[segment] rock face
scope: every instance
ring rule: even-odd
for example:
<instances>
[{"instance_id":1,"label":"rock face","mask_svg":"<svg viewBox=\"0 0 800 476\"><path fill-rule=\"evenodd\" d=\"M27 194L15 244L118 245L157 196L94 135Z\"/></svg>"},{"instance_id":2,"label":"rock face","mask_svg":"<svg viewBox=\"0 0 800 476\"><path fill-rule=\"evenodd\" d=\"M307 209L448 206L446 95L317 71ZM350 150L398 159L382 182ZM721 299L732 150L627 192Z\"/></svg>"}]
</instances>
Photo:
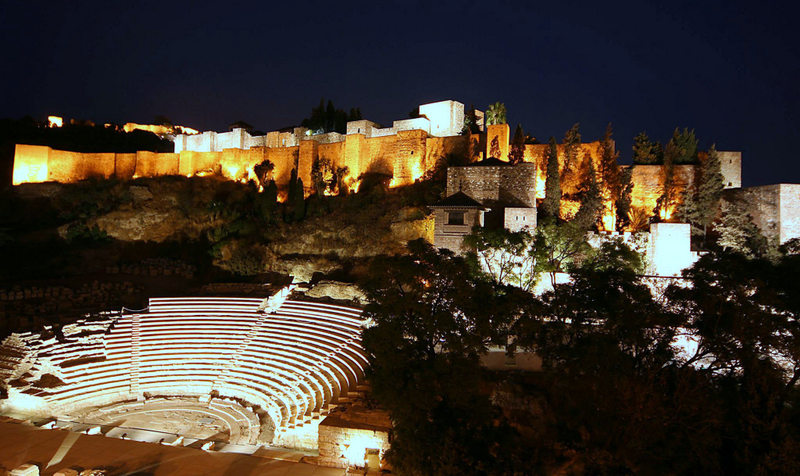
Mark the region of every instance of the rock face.
<instances>
[{"instance_id":1,"label":"rock face","mask_svg":"<svg viewBox=\"0 0 800 476\"><path fill-rule=\"evenodd\" d=\"M321 281L305 294L313 298L323 298L325 297L338 300L354 301L360 304L366 303L366 298L364 294L358 286L354 284L334 281Z\"/></svg>"},{"instance_id":2,"label":"rock face","mask_svg":"<svg viewBox=\"0 0 800 476\"><path fill-rule=\"evenodd\" d=\"M176 210L166 210L140 209L142 210L115 211L96 219L95 223L111 237L123 241L145 241L162 242L174 237L176 231L184 228L188 224L180 211Z\"/></svg>"}]
</instances>

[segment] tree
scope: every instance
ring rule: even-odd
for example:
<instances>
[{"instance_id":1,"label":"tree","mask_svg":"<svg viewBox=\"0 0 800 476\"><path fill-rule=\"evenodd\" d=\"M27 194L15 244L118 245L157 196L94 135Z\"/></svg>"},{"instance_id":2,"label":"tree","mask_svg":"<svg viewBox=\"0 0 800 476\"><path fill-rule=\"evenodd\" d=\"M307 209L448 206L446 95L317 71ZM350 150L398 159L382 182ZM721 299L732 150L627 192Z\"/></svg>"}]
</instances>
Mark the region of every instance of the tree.
<instances>
[{"instance_id":1,"label":"tree","mask_svg":"<svg viewBox=\"0 0 800 476\"><path fill-rule=\"evenodd\" d=\"M472 103L464 113L464 124L460 135L475 134L480 133L477 116L475 112L476 110Z\"/></svg>"},{"instance_id":2,"label":"tree","mask_svg":"<svg viewBox=\"0 0 800 476\"><path fill-rule=\"evenodd\" d=\"M537 268L543 272L550 273L551 285L555 286L557 279L557 273L569 271L572 267L578 263L592 250L586 239L585 230L578 226L574 221L561 224L557 224L554 220L545 220L537 226L534 247L536 258Z\"/></svg>"},{"instance_id":3,"label":"tree","mask_svg":"<svg viewBox=\"0 0 800 476\"><path fill-rule=\"evenodd\" d=\"M705 242L708 228L715 220L719 213L722 194L724 187L724 179L721 172L721 166L719 157L714 145L710 149L696 169L695 181L692 187L684 192L683 202L679 210L681 218L694 225L693 230L699 229Z\"/></svg>"},{"instance_id":4,"label":"tree","mask_svg":"<svg viewBox=\"0 0 800 476\"><path fill-rule=\"evenodd\" d=\"M326 180L326 176L332 176L333 172L333 165L329 158L317 157L312 161L311 176L312 185L311 186L316 196L323 196L325 191L329 188L329 184Z\"/></svg>"},{"instance_id":5,"label":"tree","mask_svg":"<svg viewBox=\"0 0 800 476\"><path fill-rule=\"evenodd\" d=\"M753 222L744 204L737 201L722 203L722 218L715 228L719 236L717 243L722 249L739 253L750 258L768 255L768 241Z\"/></svg>"},{"instance_id":6,"label":"tree","mask_svg":"<svg viewBox=\"0 0 800 476\"><path fill-rule=\"evenodd\" d=\"M153 124L158 125L169 127L173 126L173 123L167 116L163 115L156 115Z\"/></svg>"},{"instance_id":7,"label":"tree","mask_svg":"<svg viewBox=\"0 0 800 476\"><path fill-rule=\"evenodd\" d=\"M698 142L695 136L694 130L689 131L686 127L682 132L677 128L673 131L673 135L669 142L667 147L673 147L673 160L675 164L690 164L697 162L697 146Z\"/></svg>"},{"instance_id":8,"label":"tree","mask_svg":"<svg viewBox=\"0 0 800 476\"><path fill-rule=\"evenodd\" d=\"M346 166L337 166L334 171L333 182L336 186L336 191L338 195L346 196L349 192L349 188L345 180L349 172L349 168Z\"/></svg>"},{"instance_id":9,"label":"tree","mask_svg":"<svg viewBox=\"0 0 800 476\"><path fill-rule=\"evenodd\" d=\"M500 285L510 285L528 291L536 284L538 273L536 266L536 254L534 248L534 237L525 231L512 232L504 228L494 229L476 226L469 235L464 237L463 244L469 251L469 259L475 262L475 266L494 283Z\"/></svg>"},{"instance_id":10,"label":"tree","mask_svg":"<svg viewBox=\"0 0 800 476\"><path fill-rule=\"evenodd\" d=\"M579 130L579 123L575 123L566 133L562 142L564 149L564 167L563 167L565 174L570 173L573 167L577 162L581 141L581 136Z\"/></svg>"},{"instance_id":11,"label":"tree","mask_svg":"<svg viewBox=\"0 0 800 476\"><path fill-rule=\"evenodd\" d=\"M662 188L662 193L657 200L654 215L657 220L668 220L672 218L677 200L678 192L674 179L674 167L679 155L682 153L675 141L670 140L664 152L664 158L660 173L660 177Z\"/></svg>"},{"instance_id":12,"label":"tree","mask_svg":"<svg viewBox=\"0 0 800 476\"><path fill-rule=\"evenodd\" d=\"M486 115L486 125L506 124L506 109L505 104L498 102L492 104L487 108Z\"/></svg>"},{"instance_id":13,"label":"tree","mask_svg":"<svg viewBox=\"0 0 800 476\"><path fill-rule=\"evenodd\" d=\"M631 221L630 217L632 198L632 193L633 185L632 178L633 166L625 167L621 172L620 181L620 187L621 189L619 197L616 202L616 207L617 227L618 231L623 231L630 225Z\"/></svg>"},{"instance_id":14,"label":"tree","mask_svg":"<svg viewBox=\"0 0 800 476\"><path fill-rule=\"evenodd\" d=\"M360 108L351 108L349 114L345 110L336 108L331 100L326 103L322 97L318 106L312 109L311 115L307 118L302 120L301 125L316 133L320 133L337 132L342 134L346 132L346 124L348 120L359 120L361 116Z\"/></svg>"},{"instance_id":15,"label":"tree","mask_svg":"<svg viewBox=\"0 0 800 476\"><path fill-rule=\"evenodd\" d=\"M265 188L267 184L271 181L270 179L271 173L274 169L274 164L266 158L265 160L254 166L253 170L255 174L260 185Z\"/></svg>"},{"instance_id":16,"label":"tree","mask_svg":"<svg viewBox=\"0 0 800 476\"><path fill-rule=\"evenodd\" d=\"M599 186L601 191L603 214L605 216L611 217L612 221L607 231L615 231L617 214L616 209L617 203L621 196L622 188L620 168L618 162L619 153L616 150L613 138L613 129L609 122L605 131L601 144L601 154L599 162L599 172L600 182Z\"/></svg>"},{"instance_id":17,"label":"tree","mask_svg":"<svg viewBox=\"0 0 800 476\"><path fill-rule=\"evenodd\" d=\"M641 132L634 138L633 149L633 163L635 164L648 165L659 164L663 162L663 149L660 143L651 141L646 133L647 132Z\"/></svg>"},{"instance_id":18,"label":"tree","mask_svg":"<svg viewBox=\"0 0 800 476\"><path fill-rule=\"evenodd\" d=\"M470 279L469 266L465 260L448 252L438 252L422 239L409 243L409 255L375 258L361 284L369 302L363 314L372 325L364 330L362 340L370 365L367 371L372 388L372 395L390 412L393 422L393 440L391 449L386 456L395 470L410 474L463 474L465 467L478 474L506 471L498 456L514 432L499 420L500 415L489 399L487 375L480 366L479 357L491 343L505 342L507 328L516 310L507 303L517 301L504 294L488 281Z\"/></svg>"},{"instance_id":19,"label":"tree","mask_svg":"<svg viewBox=\"0 0 800 476\"><path fill-rule=\"evenodd\" d=\"M525 143L526 137L521 125L522 124L518 124L515 130L511 144L509 154L509 162L512 164L518 164L524 162Z\"/></svg>"},{"instance_id":20,"label":"tree","mask_svg":"<svg viewBox=\"0 0 800 476\"><path fill-rule=\"evenodd\" d=\"M581 229L588 230L595 226L599 219L603 206L603 202L599 186L597 182L595 168L591 158L588 162L588 169L586 172L586 176L582 182L581 199L580 206L573 220Z\"/></svg>"},{"instance_id":21,"label":"tree","mask_svg":"<svg viewBox=\"0 0 800 476\"><path fill-rule=\"evenodd\" d=\"M542 204L543 211L545 215L558 219L560 214L561 191L559 167L557 149L555 138L550 136L548 152L546 157L547 163L545 185L545 197Z\"/></svg>"},{"instance_id":22,"label":"tree","mask_svg":"<svg viewBox=\"0 0 800 476\"><path fill-rule=\"evenodd\" d=\"M757 474L792 474L800 463L800 433L797 426L799 396L797 383L800 378L800 349L797 300L798 292L797 261L791 257L784 257L777 265L763 259L751 259L738 252L706 253L685 275L694 285L688 287L670 286L667 293L675 313L685 319L684 330L695 344L683 360L683 365L699 368L711 376L721 393L718 404L724 407L727 417L724 423L724 433L734 437L725 439L723 468L726 473Z\"/></svg>"}]
</instances>

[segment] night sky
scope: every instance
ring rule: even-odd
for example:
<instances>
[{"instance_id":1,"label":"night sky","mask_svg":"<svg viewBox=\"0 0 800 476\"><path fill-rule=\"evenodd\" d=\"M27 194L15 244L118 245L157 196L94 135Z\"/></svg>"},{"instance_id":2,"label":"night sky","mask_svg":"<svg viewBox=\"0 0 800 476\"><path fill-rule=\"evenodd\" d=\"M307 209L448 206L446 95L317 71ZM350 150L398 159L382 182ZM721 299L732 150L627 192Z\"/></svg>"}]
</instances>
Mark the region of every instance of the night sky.
<instances>
[{"instance_id":1,"label":"night sky","mask_svg":"<svg viewBox=\"0 0 800 476\"><path fill-rule=\"evenodd\" d=\"M352 7L342 2L144 2L37 2L0 0L1 76L0 117L42 119L51 114L103 122L151 122L156 115L165 115L176 123L204 130L226 130L229 123L242 119L264 132L299 123L324 96L340 108L360 107L364 117L388 126L420 104L451 98L483 109L495 100L505 102L512 128L521 122L526 132L545 142L551 134L560 139L573 122L580 122L584 140L595 140L612 121L623 162L630 162L632 137L641 130L665 142L676 126L694 128L704 149L716 142L718 149L743 151L745 185L800 181L800 158L796 152L800 137L800 40L790 4L728 1L676 2L518 2L360 2Z\"/></svg>"}]
</instances>

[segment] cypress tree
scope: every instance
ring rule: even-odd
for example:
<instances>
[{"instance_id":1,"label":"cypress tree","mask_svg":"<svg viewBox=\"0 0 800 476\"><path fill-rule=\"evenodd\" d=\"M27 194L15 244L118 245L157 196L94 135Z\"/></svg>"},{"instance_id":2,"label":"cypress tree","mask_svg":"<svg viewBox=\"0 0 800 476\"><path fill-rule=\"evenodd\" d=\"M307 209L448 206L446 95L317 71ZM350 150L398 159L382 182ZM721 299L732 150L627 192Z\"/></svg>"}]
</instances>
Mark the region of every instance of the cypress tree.
<instances>
[{"instance_id":1,"label":"cypress tree","mask_svg":"<svg viewBox=\"0 0 800 476\"><path fill-rule=\"evenodd\" d=\"M665 149L663 163L661 166L660 176L662 185L662 194L657 200L655 210L654 208L655 219L659 221L670 218L670 215L677 197L677 192L674 181L674 167L676 158L680 152L674 142L670 141Z\"/></svg>"},{"instance_id":2,"label":"cypress tree","mask_svg":"<svg viewBox=\"0 0 800 476\"><path fill-rule=\"evenodd\" d=\"M578 153L581 141L581 136L579 130L579 123L575 123L565 134L563 141L564 149L564 168L565 172L570 171L572 166L577 162Z\"/></svg>"},{"instance_id":3,"label":"cypress tree","mask_svg":"<svg viewBox=\"0 0 800 476\"><path fill-rule=\"evenodd\" d=\"M631 208L633 183L632 182L632 178L633 166L624 168L620 175L620 195L616 202L617 230L622 231L629 225L630 221L629 215Z\"/></svg>"},{"instance_id":4,"label":"cypress tree","mask_svg":"<svg viewBox=\"0 0 800 476\"><path fill-rule=\"evenodd\" d=\"M509 153L509 162L512 164L518 164L524 162L525 139L525 135L523 130L521 124L518 124L515 130Z\"/></svg>"},{"instance_id":5,"label":"cypress tree","mask_svg":"<svg viewBox=\"0 0 800 476\"><path fill-rule=\"evenodd\" d=\"M645 165L660 164L663 160L663 149L660 143L651 141L646 133L647 132L641 132L634 138L633 149L633 163Z\"/></svg>"},{"instance_id":6,"label":"cypress tree","mask_svg":"<svg viewBox=\"0 0 800 476\"><path fill-rule=\"evenodd\" d=\"M596 176L596 171L592 160L588 160L588 165L587 176L584 181L584 189L582 193L580 207L574 218L574 222L583 230L589 230L597 223L602 207L602 199Z\"/></svg>"},{"instance_id":7,"label":"cypress tree","mask_svg":"<svg viewBox=\"0 0 800 476\"><path fill-rule=\"evenodd\" d=\"M673 133L672 137L666 147L673 147L673 160L674 164L687 164L696 163L697 159L697 141L694 130L689 131L686 127L682 132L677 127Z\"/></svg>"},{"instance_id":8,"label":"cypress tree","mask_svg":"<svg viewBox=\"0 0 800 476\"><path fill-rule=\"evenodd\" d=\"M713 144L707 154L700 162L695 175L695 185L684 193L684 200L680 209L681 218L697 226L702 231L703 241L706 239L708 227L714 222L719 212L722 194L724 187L724 179L721 172L721 165L719 156Z\"/></svg>"},{"instance_id":9,"label":"cypress tree","mask_svg":"<svg viewBox=\"0 0 800 476\"><path fill-rule=\"evenodd\" d=\"M304 218L305 214L305 206L304 187L302 179L298 178L295 188L295 195L292 201L293 203L293 217L294 221L300 221Z\"/></svg>"},{"instance_id":10,"label":"cypress tree","mask_svg":"<svg viewBox=\"0 0 800 476\"><path fill-rule=\"evenodd\" d=\"M616 220L616 203L620 196L621 191L620 170L617 160L619 155L615 148L615 144L613 140L613 130L611 124L609 123L604 134L601 144L601 155L599 163L600 169L599 173L601 182L600 187L604 208L607 208L609 214ZM606 231L613 231L617 227L612 224L612 229Z\"/></svg>"},{"instance_id":11,"label":"cypress tree","mask_svg":"<svg viewBox=\"0 0 800 476\"><path fill-rule=\"evenodd\" d=\"M546 215L557 219L560 213L561 191L557 150L555 138L550 136L548 152L546 156L547 164L545 186L545 197L542 206L543 210Z\"/></svg>"}]
</instances>

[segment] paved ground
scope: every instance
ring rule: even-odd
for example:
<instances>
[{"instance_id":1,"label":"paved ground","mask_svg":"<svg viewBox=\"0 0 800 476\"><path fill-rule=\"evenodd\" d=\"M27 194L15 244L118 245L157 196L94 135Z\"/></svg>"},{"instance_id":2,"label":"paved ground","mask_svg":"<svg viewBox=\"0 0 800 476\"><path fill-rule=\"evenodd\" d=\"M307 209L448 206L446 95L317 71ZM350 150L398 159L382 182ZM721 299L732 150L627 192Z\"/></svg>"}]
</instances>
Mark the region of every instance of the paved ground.
<instances>
[{"instance_id":1,"label":"paved ground","mask_svg":"<svg viewBox=\"0 0 800 476\"><path fill-rule=\"evenodd\" d=\"M7 471L25 463L39 464L43 475L51 475L60 469L71 468L79 469L96 468L106 469L109 475L150 475L193 476L208 475L241 476L259 475L274 476L282 475L313 476L344 475L346 470L322 467L299 462L302 454L290 451L261 449L250 455L232 453L210 452L192 448L178 447L124 440L96 435L85 435L62 430L47 430L9 421L0 421L0 470Z\"/></svg>"}]
</instances>

